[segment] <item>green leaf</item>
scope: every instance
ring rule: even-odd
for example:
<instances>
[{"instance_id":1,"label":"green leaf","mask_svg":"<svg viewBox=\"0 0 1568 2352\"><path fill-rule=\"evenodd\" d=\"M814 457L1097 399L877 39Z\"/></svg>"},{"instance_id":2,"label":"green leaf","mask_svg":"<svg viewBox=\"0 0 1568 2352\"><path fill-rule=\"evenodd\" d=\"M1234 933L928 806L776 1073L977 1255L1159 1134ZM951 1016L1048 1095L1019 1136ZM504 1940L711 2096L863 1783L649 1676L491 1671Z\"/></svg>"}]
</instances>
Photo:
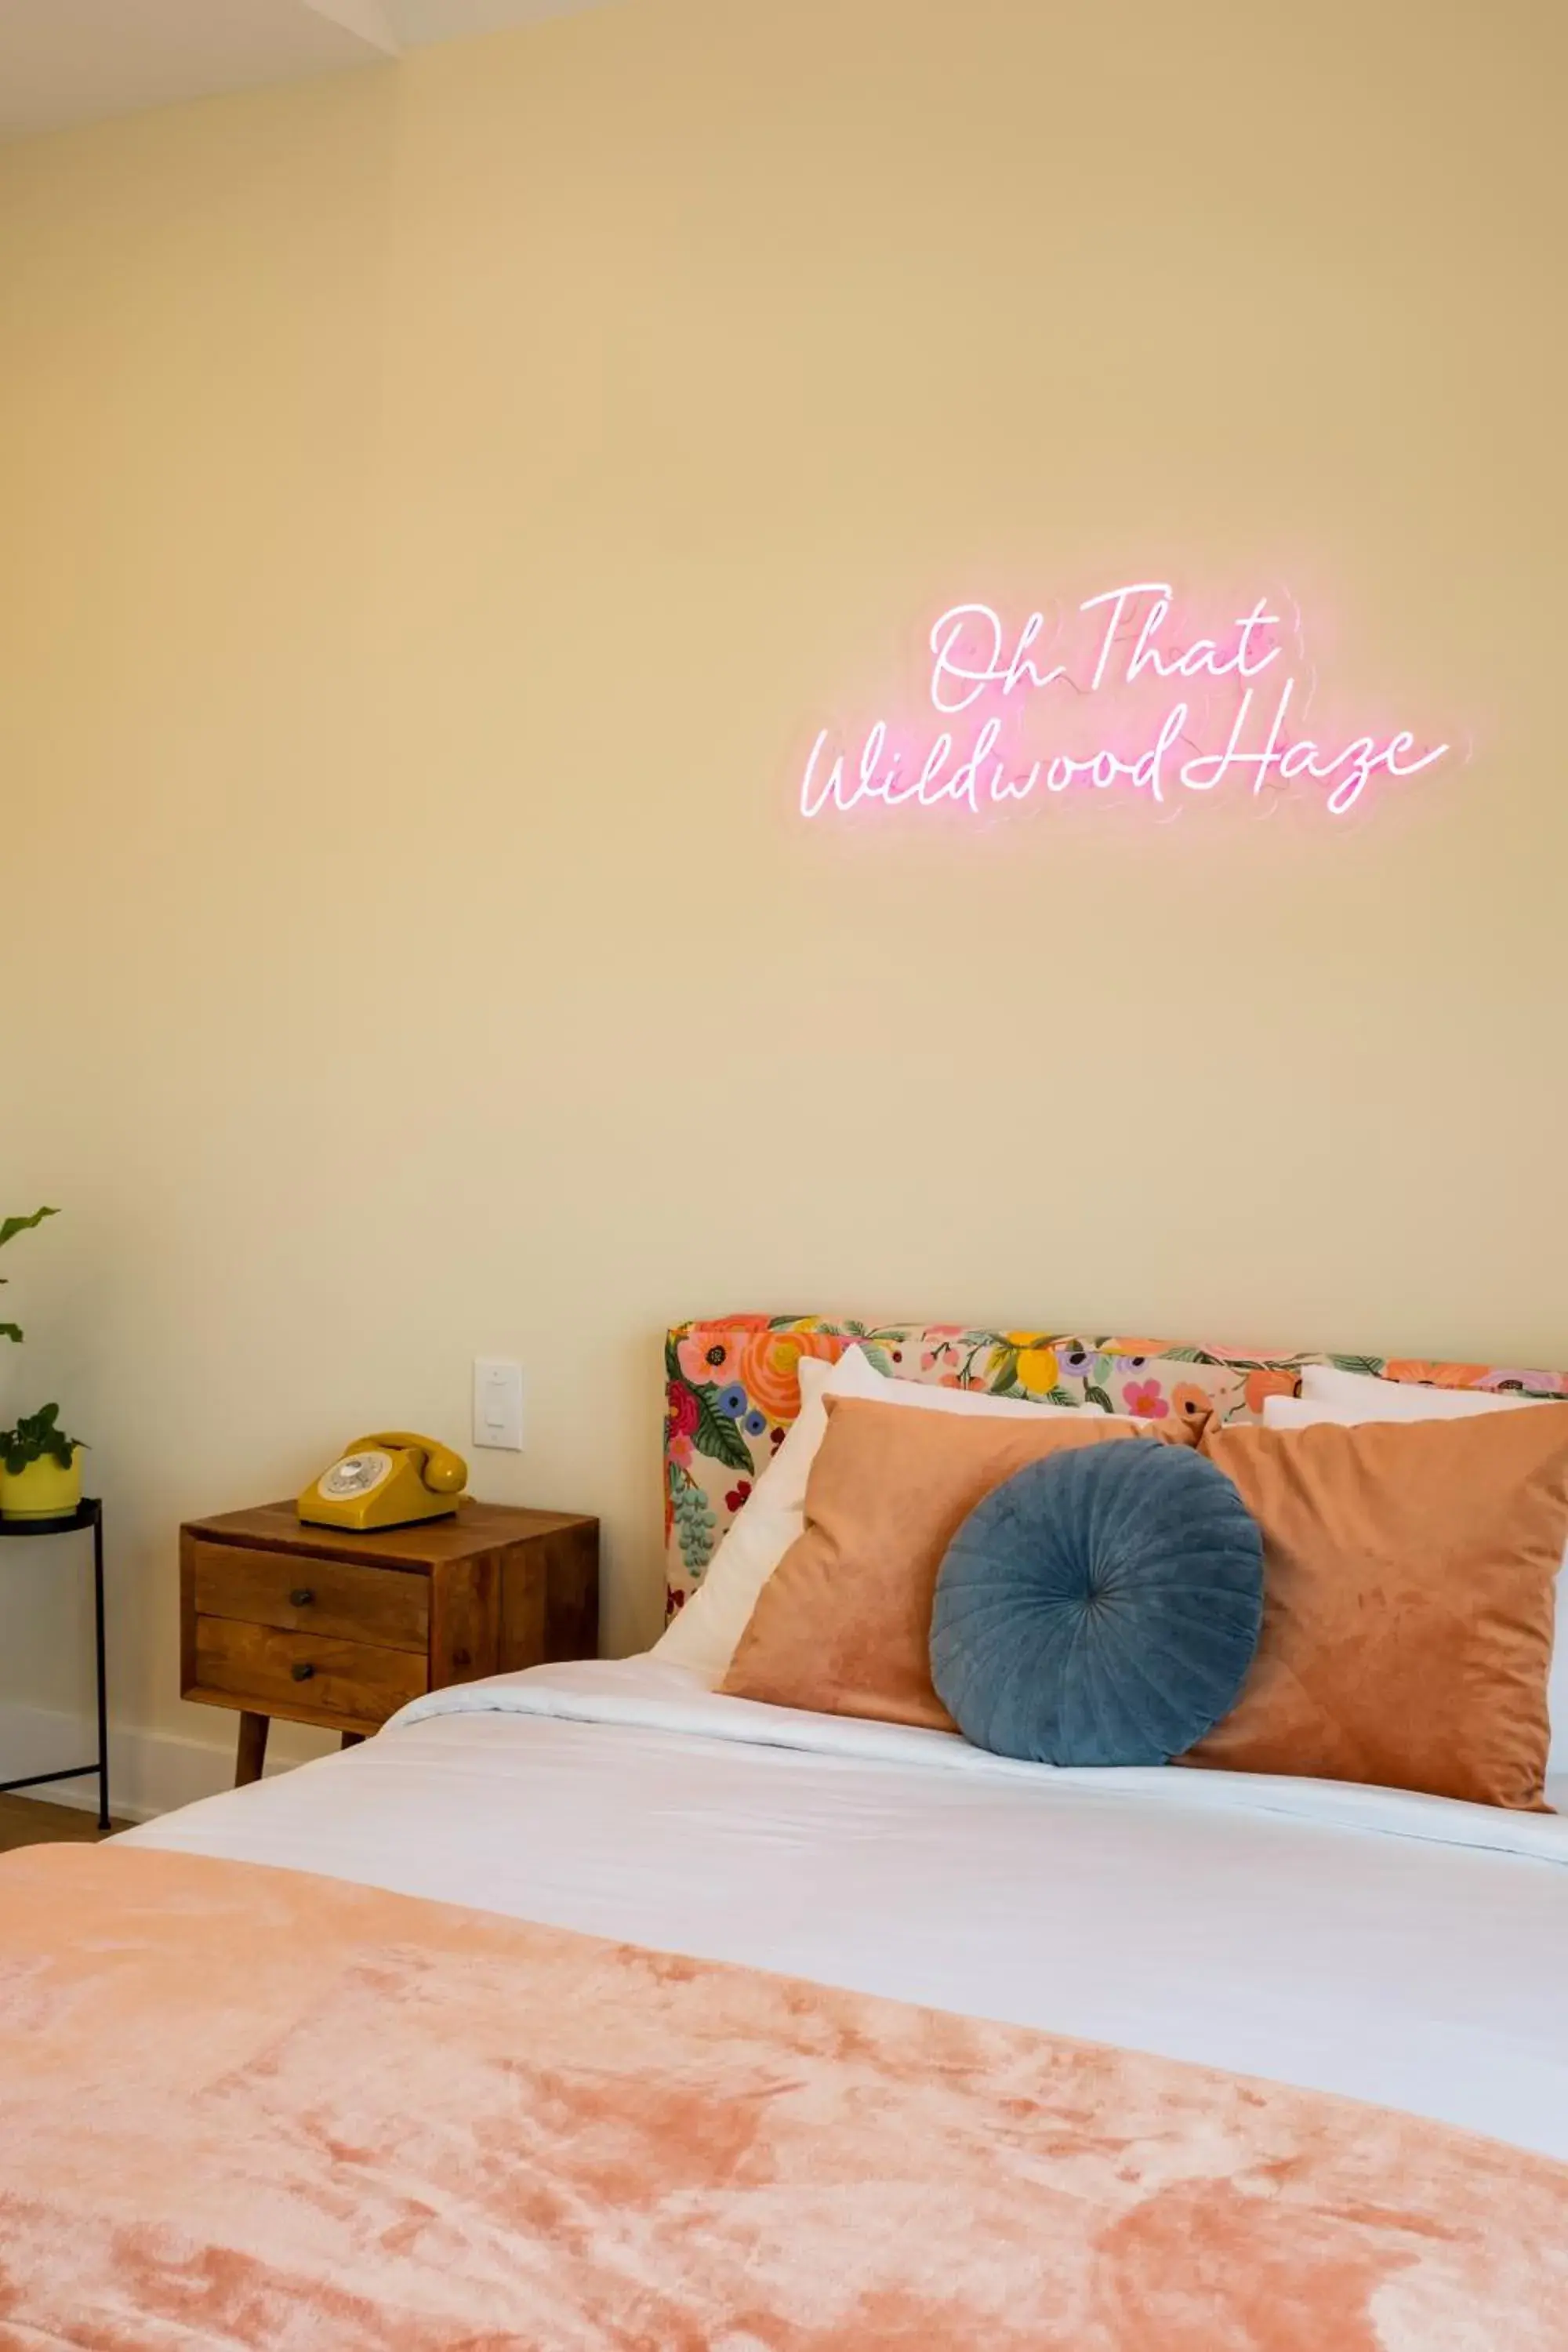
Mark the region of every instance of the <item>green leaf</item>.
<instances>
[{"instance_id":1,"label":"green leaf","mask_svg":"<svg viewBox=\"0 0 1568 2352\"><path fill-rule=\"evenodd\" d=\"M691 1438L695 1449L725 1467L743 1474L753 1470L751 1449L735 1419L719 1412L714 1402L718 1391L711 1386L693 1391L699 1405L699 1424Z\"/></svg>"},{"instance_id":2,"label":"green leaf","mask_svg":"<svg viewBox=\"0 0 1568 2352\"><path fill-rule=\"evenodd\" d=\"M45 1220L58 1213L58 1210L45 1206L29 1216L9 1217L0 1222L0 1246L4 1246L21 1233L36 1228Z\"/></svg>"},{"instance_id":3,"label":"green leaf","mask_svg":"<svg viewBox=\"0 0 1568 2352\"><path fill-rule=\"evenodd\" d=\"M896 1375L890 1354L885 1347L870 1342L863 1342L861 1346L861 1351L879 1372L889 1379Z\"/></svg>"},{"instance_id":4,"label":"green leaf","mask_svg":"<svg viewBox=\"0 0 1568 2352\"><path fill-rule=\"evenodd\" d=\"M0 1323L0 1338L20 1343L24 1336L21 1328L14 1323Z\"/></svg>"},{"instance_id":5,"label":"green leaf","mask_svg":"<svg viewBox=\"0 0 1568 2352\"><path fill-rule=\"evenodd\" d=\"M1059 1408L1077 1408L1080 1402L1079 1398L1066 1387L1058 1385L1049 1394L1047 1402Z\"/></svg>"},{"instance_id":6,"label":"green leaf","mask_svg":"<svg viewBox=\"0 0 1568 2352\"><path fill-rule=\"evenodd\" d=\"M1019 1350L1002 1345L997 1348L987 1374L986 1386L990 1393L1001 1396L1026 1393L1018 1387L1017 1375Z\"/></svg>"},{"instance_id":7,"label":"green leaf","mask_svg":"<svg viewBox=\"0 0 1568 2352\"><path fill-rule=\"evenodd\" d=\"M667 1381L673 1381L682 1380L679 1359L677 1337L675 1331L668 1331L665 1343L665 1366Z\"/></svg>"},{"instance_id":8,"label":"green leaf","mask_svg":"<svg viewBox=\"0 0 1568 2352\"><path fill-rule=\"evenodd\" d=\"M1383 1377L1385 1360L1368 1356L1333 1355L1328 1360L1338 1370L1365 1376Z\"/></svg>"},{"instance_id":9,"label":"green leaf","mask_svg":"<svg viewBox=\"0 0 1568 2352\"><path fill-rule=\"evenodd\" d=\"M1114 1412L1116 1409L1109 1393L1102 1388L1091 1382L1085 1381L1084 1395L1086 1402L1096 1405L1109 1412Z\"/></svg>"}]
</instances>

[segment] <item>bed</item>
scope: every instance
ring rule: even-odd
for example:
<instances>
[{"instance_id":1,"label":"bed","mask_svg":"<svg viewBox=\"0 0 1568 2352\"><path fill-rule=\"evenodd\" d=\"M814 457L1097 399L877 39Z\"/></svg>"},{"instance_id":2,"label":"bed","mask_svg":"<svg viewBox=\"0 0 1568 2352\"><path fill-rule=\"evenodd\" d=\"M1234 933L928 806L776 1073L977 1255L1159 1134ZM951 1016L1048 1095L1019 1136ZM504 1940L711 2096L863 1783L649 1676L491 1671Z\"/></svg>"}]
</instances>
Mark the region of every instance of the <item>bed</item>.
<instances>
[{"instance_id":1,"label":"bed","mask_svg":"<svg viewBox=\"0 0 1568 2352\"><path fill-rule=\"evenodd\" d=\"M1102 2352L1563 2352L1568 2336L1568 1782L1547 1785L1562 1813L1512 1811L1389 1790L1222 1771L1063 1771L987 1755L945 1734L725 1697L686 1664L658 1656L540 1668L418 1700L371 1744L159 1820L98 1850L40 1849L0 1869L0 2347L711 2347L732 2352L966 2346Z\"/></svg>"}]
</instances>

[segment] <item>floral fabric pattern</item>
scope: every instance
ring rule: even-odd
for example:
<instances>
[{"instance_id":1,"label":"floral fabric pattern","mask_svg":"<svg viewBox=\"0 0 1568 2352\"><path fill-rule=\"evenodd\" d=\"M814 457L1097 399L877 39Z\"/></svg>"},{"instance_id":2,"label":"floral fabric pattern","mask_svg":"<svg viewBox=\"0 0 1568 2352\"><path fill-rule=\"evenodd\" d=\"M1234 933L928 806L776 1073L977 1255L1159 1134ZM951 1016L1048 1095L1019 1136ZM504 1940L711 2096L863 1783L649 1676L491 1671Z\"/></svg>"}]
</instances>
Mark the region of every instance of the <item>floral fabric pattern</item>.
<instances>
[{"instance_id":1,"label":"floral fabric pattern","mask_svg":"<svg viewBox=\"0 0 1568 2352\"><path fill-rule=\"evenodd\" d=\"M668 1613L674 1615L706 1571L723 1537L800 1412L799 1362L804 1356L832 1362L858 1345L887 1377L1070 1406L1090 1405L1154 1422L1214 1415L1229 1426L1260 1423L1268 1396L1297 1394L1303 1365L1321 1364L1391 1380L1568 1400L1568 1373L1341 1355L1256 1356L1142 1337L1087 1338L1020 1329L997 1332L945 1325L869 1327L853 1320L737 1315L679 1326L667 1335L665 1460Z\"/></svg>"}]
</instances>

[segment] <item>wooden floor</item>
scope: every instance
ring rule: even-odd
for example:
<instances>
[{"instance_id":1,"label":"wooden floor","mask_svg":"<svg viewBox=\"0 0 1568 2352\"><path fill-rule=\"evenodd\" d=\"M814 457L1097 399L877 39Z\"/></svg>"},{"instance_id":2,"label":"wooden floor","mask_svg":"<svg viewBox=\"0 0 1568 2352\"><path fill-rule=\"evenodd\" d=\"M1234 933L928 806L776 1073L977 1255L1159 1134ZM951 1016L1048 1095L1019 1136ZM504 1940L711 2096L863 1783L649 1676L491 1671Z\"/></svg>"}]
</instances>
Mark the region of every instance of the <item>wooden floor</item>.
<instances>
[{"instance_id":1,"label":"wooden floor","mask_svg":"<svg viewBox=\"0 0 1568 2352\"><path fill-rule=\"evenodd\" d=\"M65 1842L95 1843L100 1837L95 1812L37 1801L15 1795L0 1795L0 1853L38 1843ZM127 1824L115 1822L116 1830Z\"/></svg>"}]
</instances>

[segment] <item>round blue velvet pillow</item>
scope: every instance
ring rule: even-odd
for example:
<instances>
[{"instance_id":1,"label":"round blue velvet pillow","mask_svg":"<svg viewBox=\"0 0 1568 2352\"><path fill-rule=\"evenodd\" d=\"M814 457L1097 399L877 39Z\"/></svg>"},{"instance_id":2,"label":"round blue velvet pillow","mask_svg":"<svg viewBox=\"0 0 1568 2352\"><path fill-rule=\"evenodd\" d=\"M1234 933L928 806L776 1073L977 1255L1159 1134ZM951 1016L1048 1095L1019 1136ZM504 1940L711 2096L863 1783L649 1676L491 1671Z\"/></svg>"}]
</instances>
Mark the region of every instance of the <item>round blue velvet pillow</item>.
<instances>
[{"instance_id":1,"label":"round blue velvet pillow","mask_svg":"<svg viewBox=\"0 0 1568 2352\"><path fill-rule=\"evenodd\" d=\"M1032 1463L986 1496L960 1528L940 1570L931 1642L932 1677L940 1698L970 1742L1001 1755L1067 1766L1163 1765L1199 1740L1234 1706L1257 1648L1262 1622L1262 1538L1235 1485L1206 1459L1189 1449L1134 1439L1075 1449Z\"/></svg>"}]
</instances>

